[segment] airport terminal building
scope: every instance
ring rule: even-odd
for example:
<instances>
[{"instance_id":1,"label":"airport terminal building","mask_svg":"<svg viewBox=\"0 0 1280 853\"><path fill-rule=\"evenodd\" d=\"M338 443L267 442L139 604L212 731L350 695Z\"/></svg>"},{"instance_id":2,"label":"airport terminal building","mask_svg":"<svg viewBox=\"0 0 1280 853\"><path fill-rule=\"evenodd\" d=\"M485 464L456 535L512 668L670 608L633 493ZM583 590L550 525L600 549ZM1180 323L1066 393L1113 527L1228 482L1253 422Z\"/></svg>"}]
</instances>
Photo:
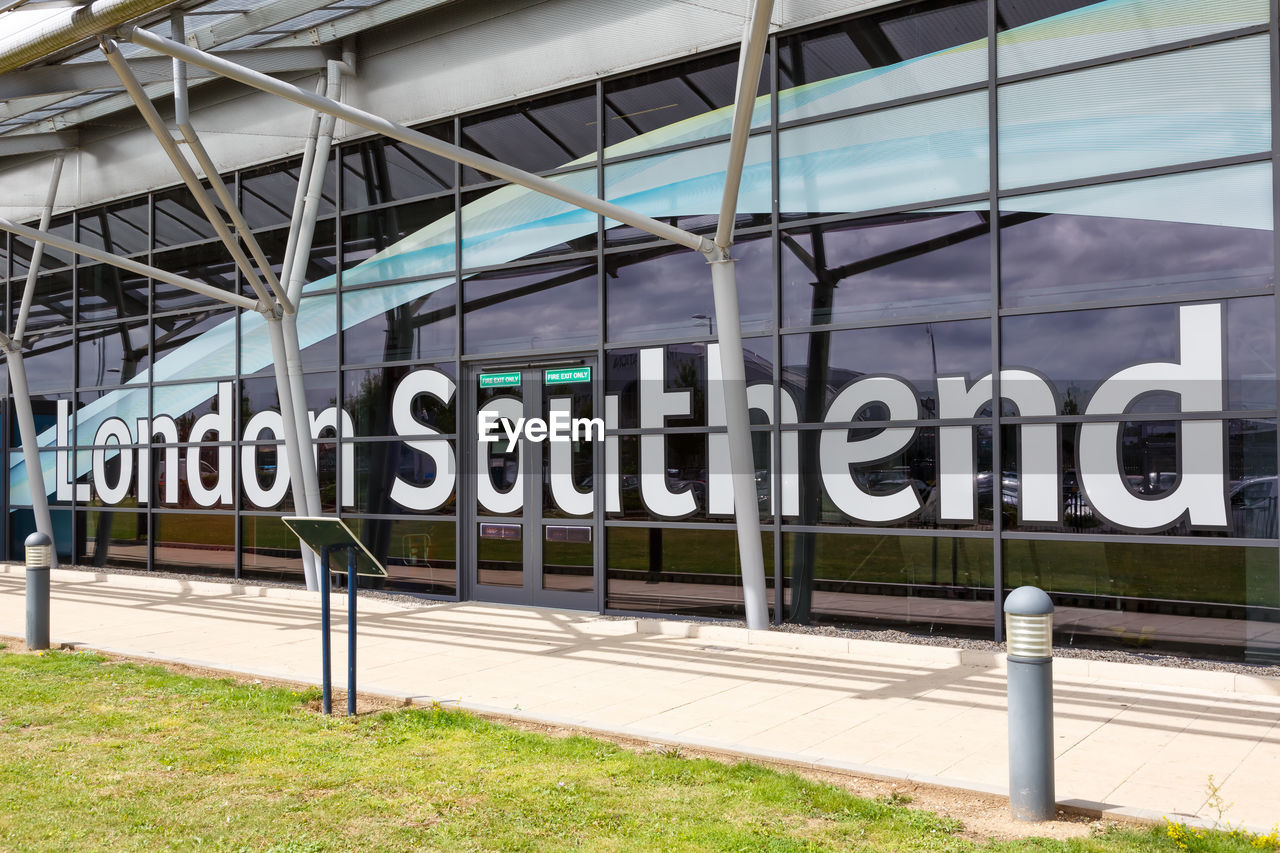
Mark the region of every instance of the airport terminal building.
<instances>
[{"instance_id":1,"label":"airport terminal building","mask_svg":"<svg viewBox=\"0 0 1280 853\"><path fill-rule=\"evenodd\" d=\"M1270 0L776 0L748 127L733 242L748 417L756 500L769 620L999 638L1002 593L1032 583L1054 596L1058 643L1280 661L1273 103L1278 87L1277 14ZM742 502L731 467L732 376L706 256L634 226L195 67L179 88L168 58L113 30L54 52L0 63L0 217L37 229L52 187L47 233L136 263L131 269L13 232L0 236L8 303L4 332L24 361L34 435L24 447L21 403L6 384L3 557L19 561L43 492L60 560L90 566L302 581L303 557L281 518L305 513L295 470L311 468L319 513L342 517L389 570L379 587L435 597L691 617L743 618ZM749 3L739 0L290 0L135 3L141 27L698 236L717 231ZM272 278L296 282L297 406L282 405L274 325L254 304ZM211 159L227 192L196 198L160 137L197 173ZM159 133L117 72L123 62L161 122ZM285 452L290 428L309 436L314 462ZM152 267L207 286L199 292L147 272ZM259 249L268 263L258 279L242 260ZM0 16L42 14L33 1Z\"/></svg>"}]
</instances>

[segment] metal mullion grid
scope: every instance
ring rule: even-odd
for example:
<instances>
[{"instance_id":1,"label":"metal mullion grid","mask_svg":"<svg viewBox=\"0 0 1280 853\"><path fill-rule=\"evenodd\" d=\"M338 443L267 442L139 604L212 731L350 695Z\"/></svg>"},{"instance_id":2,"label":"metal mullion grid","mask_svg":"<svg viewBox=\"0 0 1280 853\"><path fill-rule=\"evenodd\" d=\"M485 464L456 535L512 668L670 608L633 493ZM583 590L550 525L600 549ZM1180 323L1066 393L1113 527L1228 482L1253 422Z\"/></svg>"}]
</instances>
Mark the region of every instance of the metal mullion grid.
<instances>
[{"instance_id":1,"label":"metal mullion grid","mask_svg":"<svg viewBox=\"0 0 1280 853\"><path fill-rule=\"evenodd\" d=\"M707 336L682 336L667 338L655 338L631 340L624 340L606 343L603 348L609 352L620 350L650 348L662 346L698 344L707 344ZM776 337L776 333L772 331L743 333L742 337L744 342Z\"/></svg>"},{"instance_id":2,"label":"metal mullion grid","mask_svg":"<svg viewBox=\"0 0 1280 853\"><path fill-rule=\"evenodd\" d=\"M154 291L155 285L154 279L148 279L148 307L147 314L148 336L148 355L150 366L147 371L147 417L149 430L153 419L154 405L154 390L156 354L155 343L155 325L154 321L155 307ZM156 524L154 516L157 501L150 481L146 485L148 498L146 511L147 519L148 546L146 564L147 572L154 571L155 542ZM147 221L147 248L144 254L147 265L154 266L155 244L155 192L146 193ZM237 328L237 358L239 349Z\"/></svg>"},{"instance_id":3,"label":"metal mullion grid","mask_svg":"<svg viewBox=\"0 0 1280 853\"><path fill-rule=\"evenodd\" d=\"M610 156L604 160L604 165L615 165L703 147L727 144L730 140L730 134L717 134L687 141L649 148L629 153ZM772 123L761 126L751 127L748 137L759 137L771 133ZM821 121L839 113L823 114Z\"/></svg>"},{"instance_id":4,"label":"metal mullion grid","mask_svg":"<svg viewBox=\"0 0 1280 853\"><path fill-rule=\"evenodd\" d=\"M1227 537L1211 535L1191 536L1185 535L1115 534L1051 532L1047 531L1007 531L1002 535L1005 541L1046 541L1137 544L1144 545L1188 545L1214 547L1274 547L1279 543L1275 537L1253 539L1238 537ZM1254 606L1242 602L1239 606Z\"/></svg>"},{"instance_id":5,"label":"metal mullion grid","mask_svg":"<svg viewBox=\"0 0 1280 853\"><path fill-rule=\"evenodd\" d=\"M1268 419L1277 417L1277 409L1264 409L1262 410L1233 410L1217 412L1201 412L1203 411L1156 413L1132 413L1087 415L1021 416L1002 416L1001 423L1008 426L1036 424L1050 424L1073 425L1092 423L1117 423L1202 421L1257 420Z\"/></svg>"},{"instance_id":6,"label":"metal mullion grid","mask_svg":"<svg viewBox=\"0 0 1280 853\"><path fill-rule=\"evenodd\" d=\"M446 198L453 198L454 194L453 187L431 193L427 193L415 196L385 201L369 205L342 210L341 216L345 217L377 212L404 206ZM343 146L344 151L351 146ZM346 193L341 193L344 197Z\"/></svg>"},{"instance_id":7,"label":"metal mullion grid","mask_svg":"<svg viewBox=\"0 0 1280 853\"><path fill-rule=\"evenodd\" d=\"M474 447L472 442L456 441L454 450L457 470L463 474L455 481L455 592L452 600L467 601L472 593L468 569L474 556L473 543L476 496L469 477L464 473L473 470ZM455 376L455 427L469 409L472 397L466 364L463 360L465 327L464 312L464 282L462 268L463 217L462 200L462 166L456 159L452 162L453 176L455 262L454 266L455 296L454 370ZM455 145L462 146L462 118L457 114L452 117L452 138Z\"/></svg>"},{"instance_id":8,"label":"metal mullion grid","mask_svg":"<svg viewBox=\"0 0 1280 853\"><path fill-rule=\"evenodd\" d=\"M927 212L935 208L982 202L988 198L988 193L982 192L922 201L913 201L871 209L823 214L812 216L800 216L780 222L779 230L783 231L821 225L832 224L902 213L916 213Z\"/></svg>"},{"instance_id":9,"label":"metal mullion grid","mask_svg":"<svg viewBox=\"0 0 1280 853\"><path fill-rule=\"evenodd\" d=\"M78 517L87 515L87 506L81 507L75 485L78 481L76 452L79 448L79 394L81 383L79 359L79 317L78 256L73 254L70 261L71 289L71 322L69 326L71 331L70 344L72 363L72 370L69 441L72 449L68 453L69 476L72 482L69 509L71 524L71 564L75 564L80 549ZM78 236L79 211L75 210L71 217L71 232L73 238ZM35 472L28 472L29 486L34 487L36 481ZM34 255L31 260L36 269L36 282L40 279L40 264L36 266Z\"/></svg>"},{"instance_id":10,"label":"metal mullion grid","mask_svg":"<svg viewBox=\"0 0 1280 853\"><path fill-rule=\"evenodd\" d=\"M1001 308L1000 317L1011 317L1130 307L1138 307L1211 301L1218 302L1229 300L1253 298L1272 295L1274 291L1269 287L1213 292L1197 292L1150 297L1144 299L1119 297L1115 299L1012 308Z\"/></svg>"},{"instance_id":11,"label":"metal mullion grid","mask_svg":"<svg viewBox=\"0 0 1280 853\"><path fill-rule=\"evenodd\" d=\"M465 269L466 276L470 277L492 272L503 272L535 267L568 261L581 261L589 259L598 258L599 253L596 249L561 254L547 255L516 260L506 263L483 266L469 267Z\"/></svg>"},{"instance_id":12,"label":"metal mullion grid","mask_svg":"<svg viewBox=\"0 0 1280 853\"><path fill-rule=\"evenodd\" d=\"M891 317L882 319L859 321L839 322L815 326L811 325L788 327L781 332L783 337L794 335L849 331L864 329L919 325L987 319L991 316L987 311L968 311L936 314L924 314L916 316Z\"/></svg>"},{"instance_id":13,"label":"metal mullion grid","mask_svg":"<svg viewBox=\"0 0 1280 853\"><path fill-rule=\"evenodd\" d=\"M1149 167L1121 172L1067 179L1051 182L1002 189L998 194L1000 198L1016 197L1084 187L1091 187L1110 183L1179 174L1258 162L1269 162L1272 154L1268 151L1257 152Z\"/></svg>"},{"instance_id":14,"label":"metal mullion grid","mask_svg":"<svg viewBox=\"0 0 1280 853\"><path fill-rule=\"evenodd\" d=\"M392 441L416 441L437 440L458 441L461 437L460 433L452 432L450 433L414 433L399 435L353 436L343 439L343 444L355 447L364 444L377 444ZM259 444L274 445L280 442L265 441L263 442L243 442L247 444Z\"/></svg>"},{"instance_id":15,"label":"metal mullion grid","mask_svg":"<svg viewBox=\"0 0 1280 853\"><path fill-rule=\"evenodd\" d=\"M238 450L244 431L243 417L240 402L243 398L242 367L242 330L243 312L237 311L234 340L235 344L234 362L236 376L233 387L233 392L235 403L233 417L234 431L233 438L237 439L232 463L234 488L233 510L235 517L233 528L233 540L235 551L233 566L233 577L239 580L241 576L244 544L242 534L241 505L244 492L243 485L244 473L241 468ZM242 184L242 171L236 170L233 174L231 196L236 205L243 207ZM236 292L240 292L240 273L236 274ZM221 180L220 176L209 176L211 180L215 177Z\"/></svg>"},{"instance_id":16,"label":"metal mullion grid","mask_svg":"<svg viewBox=\"0 0 1280 853\"><path fill-rule=\"evenodd\" d=\"M781 531L785 533L833 533L839 535L875 535L924 538L940 538L995 539L992 530L985 528L963 527L952 528L948 527L892 527L844 525L809 525L784 523Z\"/></svg>"},{"instance_id":17,"label":"metal mullion grid","mask_svg":"<svg viewBox=\"0 0 1280 853\"><path fill-rule=\"evenodd\" d=\"M625 244L610 246L603 250L603 255L613 255L664 247L672 248L676 245L659 237L646 234L644 238ZM740 238L747 239L754 237L771 235L776 230L772 224L735 228L735 244ZM705 236L709 238L714 235L714 227L704 227Z\"/></svg>"},{"instance_id":18,"label":"metal mullion grid","mask_svg":"<svg viewBox=\"0 0 1280 853\"><path fill-rule=\"evenodd\" d=\"M772 468L770 505L773 511L774 591L774 625L781 625L788 610L781 534L782 514L781 369L782 352L781 347L781 289L780 188L779 89L779 51L778 38L776 33L769 36L769 91L770 99L769 122L770 144L771 234L773 268L771 350L774 418L770 426L770 463Z\"/></svg>"},{"instance_id":19,"label":"metal mullion grid","mask_svg":"<svg viewBox=\"0 0 1280 853\"><path fill-rule=\"evenodd\" d=\"M593 483L599 485L593 489L595 518L593 553L597 611L603 614L606 608L608 576L607 538L604 525L607 513L605 442L593 442ZM603 419L605 414L606 361L604 343L606 339L608 316L604 272L605 218L597 215L597 243L595 252L597 265L597 312L596 377L592 384L593 414ZM597 196L602 200L605 196L605 103L603 78L597 78L595 86Z\"/></svg>"},{"instance_id":20,"label":"metal mullion grid","mask_svg":"<svg viewBox=\"0 0 1280 853\"><path fill-rule=\"evenodd\" d=\"M1275 364L1280 365L1280 296L1275 291L1275 283L1280 280L1280 176L1280 164L1276 156L1277 138L1280 134L1280 47L1280 0L1270 0L1268 5L1270 17L1268 25L1271 91L1271 146L1273 234L1273 284L1272 293L1275 328ZM1277 429L1277 475L1280 476L1280 429ZM1277 575L1280 575L1280 542L1277 546ZM1280 396L1280 371L1278 371L1276 387Z\"/></svg>"},{"instance_id":21,"label":"metal mullion grid","mask_svg":"<svg viewBox=\"0 0 1280 853\"><path fill-rule=\"evenodd\" d=\"M343 284L341 292L344 294L377 289L402 284L437 281L457 278L457 271L423 276L407 276L366 283L354 284ZM332 292L327 290L318 293Z\"/></svg>"},{"instance_id":22,"label":"metal mullion grid","mask_svg":"<svg viewBox=\"0 0 1280 853\"><path fill-rule=\"evenodd\" d=\"M344 428L346 408L345 389L345 375L343 370L345 337L343 321L344 289L344 242L345 198L343 172L343 156L348 147L334 140L331 149L335 180L334 197L335 308L336 362L333 367L334 383L334 399L338 410L334 428L335 480L335 518L344 518L343 494L344 478L343 452L344 448Z\"/></svg>"},{"instance_id":23,"label":"metal mullion grid","mask_svg":"<svg viewBox=\"0 0 1280 853\"><path fill-rule=\"evenodd\" d=\"M991 441L993 485L1003 470L1003 450L1001 433L1003 401L1001 390L1000 268L999 177L998 70L998 0L987 0L987 82L988 132L988 203L991 291L990 311L992 380ZM993 557L993 639L1001 643L1004 638L1002 611L1004 598L1003 532L1003 514L999 509L999 501L993 497L992 527Z\"/></svg>"}]
</instances>

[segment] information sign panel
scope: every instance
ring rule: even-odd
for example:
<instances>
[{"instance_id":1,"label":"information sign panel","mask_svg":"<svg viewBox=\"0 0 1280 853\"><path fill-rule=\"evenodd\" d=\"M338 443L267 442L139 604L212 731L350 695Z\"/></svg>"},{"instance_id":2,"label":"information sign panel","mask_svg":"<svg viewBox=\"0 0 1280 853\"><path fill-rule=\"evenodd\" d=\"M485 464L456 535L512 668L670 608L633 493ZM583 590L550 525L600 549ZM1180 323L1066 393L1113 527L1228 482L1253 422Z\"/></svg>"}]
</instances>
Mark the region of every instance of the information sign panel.
<instances>
[{"instance_id":1,"label":"information sign panel","mask_svg":"<svg viewBox=\"0 0 1280 853\"><path fill-rule=\"evenodd\" d=\"M336 556L330 559L330 572L346 575L347 569L347 548L356 548L356 571L358 575L387 576L386 570L341 519L327 517L292 517L281 519L303 542L321 557L326 548Z\"/></svg>"}]
</instances>

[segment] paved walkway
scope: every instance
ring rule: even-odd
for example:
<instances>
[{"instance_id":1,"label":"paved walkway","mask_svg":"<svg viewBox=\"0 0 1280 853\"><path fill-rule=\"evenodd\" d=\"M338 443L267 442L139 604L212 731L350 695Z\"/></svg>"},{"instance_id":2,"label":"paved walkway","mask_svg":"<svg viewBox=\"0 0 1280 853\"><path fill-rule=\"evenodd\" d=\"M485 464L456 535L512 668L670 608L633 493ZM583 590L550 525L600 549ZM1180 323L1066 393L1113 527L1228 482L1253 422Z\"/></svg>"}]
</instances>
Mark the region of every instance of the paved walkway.
<instances>
[{"instance_id":1,"label":"paved walkway","mask_svg":"<svg viewBox=\"0 0 1280 853\"><path fill-rule=\"evenodd\" d=\"M360 598L358 687L364 691L676 743L996 793L1008 793L1003 657L992 653L747 630L710 624L608 619L584 613L466 603L438 604ZM1059 658L1055 666L1058 801L1145 817L1214 818L1205 785L1213 774L1231 822L1268 830L1280 816L1280 679ZM63 570L53 572L52 639L120 653L311 683L319 681L319 625L317 595L295 590ZM0 636L24 634L23 569L0 565ZM345 596L335 595L335 684L345 679Z\"/></svg>"}]
</instances>

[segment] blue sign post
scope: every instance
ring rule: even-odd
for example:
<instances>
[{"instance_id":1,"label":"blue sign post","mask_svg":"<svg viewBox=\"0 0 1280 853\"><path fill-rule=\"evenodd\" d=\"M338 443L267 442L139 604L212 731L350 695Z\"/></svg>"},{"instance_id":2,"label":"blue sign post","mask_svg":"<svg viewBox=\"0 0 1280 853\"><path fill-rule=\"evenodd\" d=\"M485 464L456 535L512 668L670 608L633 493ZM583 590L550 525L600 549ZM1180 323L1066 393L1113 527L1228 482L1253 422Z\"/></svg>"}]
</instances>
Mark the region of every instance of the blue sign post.
<instances>
[{"instance_id":1,"label":"blue sign post","mask_svg":"<svg viewBox=\"0 0 1280 853\"><path fill-rule=\"evenodd\" d=\"M348 577L348 640L347 711L349 716L356 714L356 649L357 575L387 576L386 570L341 519L314 517L283 518L284 523L309 547L320 557L321 571L320 583L322 632L322 704L324 715L332 714L330 575L331 553L347 552L346 573Z\"/></svg>"}]
</instances>

